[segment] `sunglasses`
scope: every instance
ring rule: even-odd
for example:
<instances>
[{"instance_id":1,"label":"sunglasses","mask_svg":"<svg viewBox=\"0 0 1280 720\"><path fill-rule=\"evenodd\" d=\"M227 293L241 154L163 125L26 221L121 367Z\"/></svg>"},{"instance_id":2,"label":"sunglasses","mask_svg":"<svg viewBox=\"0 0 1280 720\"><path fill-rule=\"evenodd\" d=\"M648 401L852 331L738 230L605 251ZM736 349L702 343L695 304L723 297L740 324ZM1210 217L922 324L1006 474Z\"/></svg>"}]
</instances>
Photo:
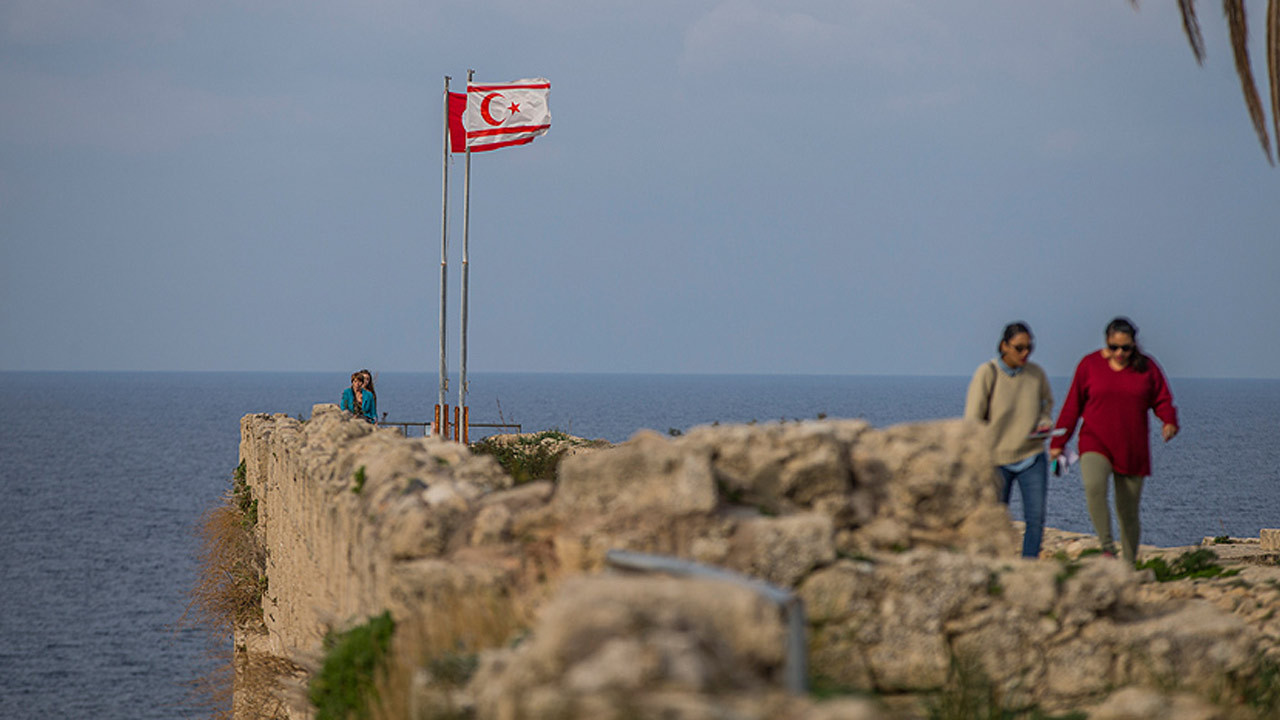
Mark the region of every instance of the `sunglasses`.
<instances>
[{"instance_id":1,"label":"sunglasses","mask_svg":"<svg viewBox=\"0 0 1280 720\"><path fill-rule=\"evenodd\" d=\"M1116 344L1108 344L1108 349L1114 352L1118 351L1127 352L1131 352L1134 348L1134 344L1126 344L1122 345Z\"/></svg>"},{"instance_id":2,"label":"sunglasses","mask_svg":"<svg viewBox=\"0 0 1280 720\"><path fill-rule=\"evenodd\" d=\"M1034 343L1023 345L1009 345L1010 349L1017 353L1021 353L1025 352L1029 353L1033 351L1035 347Z\"/></svg>"}]
</instances>

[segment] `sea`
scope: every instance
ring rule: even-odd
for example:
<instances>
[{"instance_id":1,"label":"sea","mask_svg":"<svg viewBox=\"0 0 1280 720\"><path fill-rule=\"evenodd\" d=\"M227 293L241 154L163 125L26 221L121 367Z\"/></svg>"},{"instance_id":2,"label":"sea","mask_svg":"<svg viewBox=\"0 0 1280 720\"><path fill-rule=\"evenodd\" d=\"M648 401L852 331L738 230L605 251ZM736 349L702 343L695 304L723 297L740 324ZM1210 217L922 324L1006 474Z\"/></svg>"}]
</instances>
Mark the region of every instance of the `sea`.
<instances>
[{"instance_id":1,"label":"sea","mask_svg":"<svg viewBox=\"0 0 1280 720\"><path fill-rule=\"evenodd\" d=\"M337 403L350 373L227 373L1 372L0 405L8 408L0 427L0 719L92 718L96 720L201 717L189 704L190 683L210 669L208 633L183 621L195 570L197 521L227 492L238 459L239 421L244 414L267 412L308 418L315 403ZM551 429L619 443L643 427L674 436L702 424L794 422L819 418L863 418L877 426L958 416L969 377L475 373L470 376L468 402L472 423L519 424L525 432ZM1192 545L1207 536L1257 537L1260 528L1280 528L1280 380L1171 379L1181 417L1182 433L1169 444L1160 443L1153 421L1153 472L1142 497L1142 543L1164 546ZM391 422L425 422L439 396L436 373L385 373L376 376L379 411ZM1049 481L1048 524L1068 531L1091 532L1077 471ZM1062 398L1069 379L1052 378L1055 397ZM1010 512L1022 516L1016 492ZM455 386L447 402L457 403Z\"/></svg>"}]
</instances>

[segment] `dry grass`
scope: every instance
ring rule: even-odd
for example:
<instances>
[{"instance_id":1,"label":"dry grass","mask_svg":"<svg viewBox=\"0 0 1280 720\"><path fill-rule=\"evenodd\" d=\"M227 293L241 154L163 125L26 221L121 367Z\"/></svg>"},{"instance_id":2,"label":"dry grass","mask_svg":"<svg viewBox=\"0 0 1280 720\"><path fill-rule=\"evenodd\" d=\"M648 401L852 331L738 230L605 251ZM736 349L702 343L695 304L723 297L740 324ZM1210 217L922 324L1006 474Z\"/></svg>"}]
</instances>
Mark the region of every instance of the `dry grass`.
<instances>
[{"instance_id":1,"label":"dry grass","mask_svg":"<svg viewBox=\"0 0 1280 720\"><path fill-rule=\"evenodd\" d=\"M228 635L238 626L260 624L262 615L261 597L265 589L265 552L232 497L228 496L225 502L205 513L199 530L200 552L196 584L191 591L187 614L194 615L198 624L206 627L215 634Z\"/></svg>"},{"instance_id":2,"label":"dry grass","mask_svg":"<svg viewBox=\"0 0 1280 720\"><path fill-rule=\"evenodd\" d=\"M300 686L300 682L305 673L301 668L287 659L271 655L238 651L235 660L235 679L234 720L288 720L287 707L290 703L290 694L286 689L286 681L291 679L299 681L292 684ZM293 704L300 704L299 691L295 689L292 700Z\"/></svg>"},{"instance_id":3,"label":"dry grass","mask_svg":"<svg viewBox=\"0 0 1280 720\"><path fill-rule=\"evenodd\" d=\"M473 593L447 592L399 625L392 641L386 672L377 682L379 702L371 711L372 720L447 720L470 717L458 699L459 691L465 687L475 669L480 651L509 644L528 624L528 612L519 601L505 591L490 589Z\"/></svg>"},{"instance_id":4,"label":"dry grass","mask_svg":"<svg viewBox=\"0 0 1280 720\"><path fill-rule=\"evenodd\" d=\"M257 505L251 501L241 468L237 470L233 488L218 505L205 512L196 530L199 546L196 580L189 593L189 602L179 624L204 628L208 633L209 670L190 683L188 706L202 716L221 719L266 720L285 716L282 695L282 680L301 671L298 667L285 659L249 652L247 648L232 646L237 630L253 633L262 626L262 596L266 589L265 553L254 533Z\"/></svg>"}]
</instances>

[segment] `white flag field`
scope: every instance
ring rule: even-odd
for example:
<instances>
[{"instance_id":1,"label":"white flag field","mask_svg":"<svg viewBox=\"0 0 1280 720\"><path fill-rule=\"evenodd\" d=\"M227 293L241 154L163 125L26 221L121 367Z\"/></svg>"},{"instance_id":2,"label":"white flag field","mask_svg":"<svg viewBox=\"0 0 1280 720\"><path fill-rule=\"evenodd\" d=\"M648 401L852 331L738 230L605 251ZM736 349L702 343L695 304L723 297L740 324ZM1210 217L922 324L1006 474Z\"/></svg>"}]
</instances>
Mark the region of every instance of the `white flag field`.
<instances>
[{"instance_id":1,"label":"white flag field","mask_svg":"<svg viewBox=\"0 0 1280 720\"><path fill-rule=\"evenodd\" d=\"M477 152L530 143L534 138L546 133L550 129L551 117L548 105L550 82L543 77L498 84L469 83L467 87L467 103L463 117L467 149Z\"/></svg>"}]
</instances>

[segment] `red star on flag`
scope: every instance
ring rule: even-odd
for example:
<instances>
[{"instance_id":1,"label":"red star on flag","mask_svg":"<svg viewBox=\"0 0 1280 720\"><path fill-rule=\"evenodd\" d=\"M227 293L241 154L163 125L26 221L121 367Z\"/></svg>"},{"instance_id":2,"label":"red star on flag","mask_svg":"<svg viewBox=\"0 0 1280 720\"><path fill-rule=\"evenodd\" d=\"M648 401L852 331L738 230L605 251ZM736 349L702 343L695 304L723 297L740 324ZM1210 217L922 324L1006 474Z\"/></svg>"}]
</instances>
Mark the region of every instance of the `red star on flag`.
<instances>
[{"instance_id":1,"label":"red star on flag","mask_svg":"<svg viewBox=\"0 0 1280 720\"><path fill-rule=\"evenodd\" d=\"M514 115L520 112L520 108L519 103L512 102L509 107L509 111Z\"/></svg>"}]
</instances>

